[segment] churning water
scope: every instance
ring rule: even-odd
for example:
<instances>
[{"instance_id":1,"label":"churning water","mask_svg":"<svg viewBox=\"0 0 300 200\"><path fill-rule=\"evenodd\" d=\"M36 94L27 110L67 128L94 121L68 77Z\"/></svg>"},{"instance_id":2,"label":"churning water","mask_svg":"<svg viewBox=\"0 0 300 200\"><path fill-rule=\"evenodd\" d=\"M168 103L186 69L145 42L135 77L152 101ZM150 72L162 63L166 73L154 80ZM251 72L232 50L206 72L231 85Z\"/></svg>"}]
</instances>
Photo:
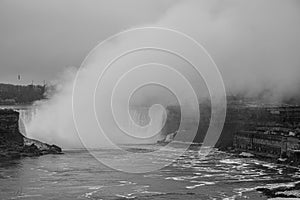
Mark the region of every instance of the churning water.
<instances>
[{"instance_id":1,"label":"churning water","mask_svg":"<svg viewBox=\"0 0 300 200\"><path fill-rule=\"evenodd\" d=\"M230 154L214 150L204 159L200 161L198 151L200 147L192 147L185 154L168 166L160 170L144 174L132 174L116 171L105 166L98 161L86 151L82 150L78 150L66 151L64 155L48 155L36 158L27 158L8 162L0 164L0 193L2 199L88 199L107 200L136 199L142 200L155 199L241 199L249 198L252 199L267 199L255 190L258 187L274 187L280 184L291 184L300 180L300 174L298 169L286 167L257 160L250 158L236 158ZM130 165L133 157L129 155L125 157L118 154L113 150L107 149L103 149L96 152L107 158L114 159L124 159L123 165ZM135 145L126 147L140 151L140 149L150 150L157 148L157 145ZM176 149L171 149L161 156L165 159L176 151Z\"/></svg>"},{"instance_id":2,"label":"churning water","mask_svg":"<svg viewBox=\"0 0 300 200\"><path fill-rule=\"evenodd\" d=\"M170 165L160 170L143 174L133 174L120 172L109 168L98 161L87 150L66 150L64 155L47 155L35 158L26 158L12 161L0 162L0 199L82 199L107 200L136 199L142 200L155 199L222 199L226 200L235 199L268 199L261 194L257 192L255 188L262 187L270 188L282 185L292 185L300 180L300 173L299 169L269 163L251 158L237 158L233 155L212 149L211 153L203 159L199 154L200 145L189 148L181 157L172 162L173 156L180 150L180 146L170 147L159 155L162 162L170 161ZM120 164L134 167L134 154L119 155L119 151L106 148L92 152L100 157L113 160L121 160ZM26 125L36 114L36 109L20 107L15 109L19 111L22 124L26 129ZM161 147L160 145L127 145L122 147L134 153L140 153L152 151ZM144 112L132 112L133 121L139 121L142 126L150 121ZM158 119L158 124L164 121L163 117Z\"/></svg>"}]
</instances>

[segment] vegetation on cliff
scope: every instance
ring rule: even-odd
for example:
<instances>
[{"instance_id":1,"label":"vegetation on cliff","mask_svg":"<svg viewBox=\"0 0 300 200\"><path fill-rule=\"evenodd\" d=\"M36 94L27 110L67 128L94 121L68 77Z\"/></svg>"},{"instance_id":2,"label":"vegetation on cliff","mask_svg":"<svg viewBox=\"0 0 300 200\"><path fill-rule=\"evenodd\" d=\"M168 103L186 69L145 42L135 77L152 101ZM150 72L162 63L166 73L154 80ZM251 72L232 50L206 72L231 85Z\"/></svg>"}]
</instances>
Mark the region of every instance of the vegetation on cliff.
<instances>
[{"instance_id":1,"label":"vegetation on cliff","mask_svg":"<svg viewBox=\"0 0 300 200\"><path fill-rule=\"evenodd\" d=\"M0 83L0 105L5 105L24 104L28 104L33 102L37 100L40 100L45 98L45 86L37 85L28 85L26 86L22 85L18 85L4 84Z\"/></svg>"}]
</instances>

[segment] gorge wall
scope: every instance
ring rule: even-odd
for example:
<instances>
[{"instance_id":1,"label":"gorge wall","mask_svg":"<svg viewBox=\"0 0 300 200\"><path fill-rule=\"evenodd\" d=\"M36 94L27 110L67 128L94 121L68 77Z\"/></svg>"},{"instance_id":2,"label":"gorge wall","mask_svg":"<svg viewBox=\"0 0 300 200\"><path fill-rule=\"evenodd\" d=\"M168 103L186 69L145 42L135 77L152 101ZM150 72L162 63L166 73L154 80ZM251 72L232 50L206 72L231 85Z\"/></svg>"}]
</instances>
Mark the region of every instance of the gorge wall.
<instances>
[{"instance_id":1,"label":"gorge wall","mask_svg":"<svg viewBox=\"0 0 300 200\"><path fill-rule=\"evenodd\" d=\"M19 132L19 113L13 110L9 109L0 109L0 162L2 161L19 158L26 157L38 156L48 154L59 154L62 152L61 148L55 145L51 145L35 140L27 138Z\"/></svg>"},{"instance_id":2,"label":"gorge wall","mask_svg":"<svg viewBox=\"0 0 300 200\"><path fill-rule=\"evenodd\" d=\"M223 149L224 148L231 147L233 144L233 140L234 134L240 131L247 130L255 130L261 127L279 127L299 129L300 131L300 106L283 105L267 105L255 103L231 102L229 101L227 108L227 112L225 121L223 129L219 139L216 145L216 147ZM210 120L210 114L211 110L209 104L200 105L200 120L196 137L193 142L202 143L206 135ZM163 129L163 134L167 135L177 131L179 126L180 120L180 107L173 106L167 108L168 112L168 116L165 125Z\"/></svg>"},{"instance_id":3,"label":"gorge wall","mask_svg":"<svg viewBox=\"0 0 300 200\"><path fill-rule=\"evenodd\" d=\"M0 144L3 143L11 142L23 145L24 139L23 141L24 136L19 132L18 120L19 122L19 113L13 110L3 109L2 111L0 108Z\"/></svg>"}]
</instances>

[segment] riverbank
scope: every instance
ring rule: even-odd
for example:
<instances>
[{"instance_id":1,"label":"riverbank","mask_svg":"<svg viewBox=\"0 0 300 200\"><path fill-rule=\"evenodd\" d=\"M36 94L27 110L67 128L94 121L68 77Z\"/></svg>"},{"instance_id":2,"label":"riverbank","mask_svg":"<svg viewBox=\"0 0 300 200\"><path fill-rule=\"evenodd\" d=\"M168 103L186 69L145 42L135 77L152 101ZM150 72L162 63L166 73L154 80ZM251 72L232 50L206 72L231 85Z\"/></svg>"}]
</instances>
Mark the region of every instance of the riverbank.
<instances>
[{"instance_id":1,"label":"riverbank","mask_svg":"<svg viewBox=\"0 0 300 200\"><path fill-rule=\"evenodd\" d=\"M62 152L61 148L55 145L53 145L43 144L47 146L46 148L39 148L34 142L30 145L21 145L17 143L9 142L9 143L1 141L0 146L0 162L6 160L17 159L25 157L33 157L40 156L48 154L62 154ZM28 140L30 139L25 139Z\"/></svg>"},{"instance_id":2,"label":"riverbank","mask_svg":"<svg viewBox=\"0 0 300 200\"><path fill-rule=\"evenodd\" d=\"M278 187L262 188L257 188L256 190L262 193L269 198L275 199L276 198L286 199L289 198L295 198L299 199L300 197L300 183L298 182L299 183L283 184L276 186Z\"/></svg>"}]
</instances>

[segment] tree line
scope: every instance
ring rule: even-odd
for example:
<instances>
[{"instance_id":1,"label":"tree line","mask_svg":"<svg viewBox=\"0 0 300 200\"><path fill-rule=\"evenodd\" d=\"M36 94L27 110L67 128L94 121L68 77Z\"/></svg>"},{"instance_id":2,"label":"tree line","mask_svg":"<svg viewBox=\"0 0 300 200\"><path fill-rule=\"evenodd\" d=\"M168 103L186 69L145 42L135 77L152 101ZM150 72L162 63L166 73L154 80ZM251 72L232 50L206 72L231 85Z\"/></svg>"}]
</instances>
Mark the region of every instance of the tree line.
<instances>
[{"instance_id":1,"label":"tree line","mask_svg":"<svg viewBox=\"0 0 300 200\"><path fill-rule=\"evenodd\" d=\"M22 85L2 84L0 82L0 104L12 105L17 104L26 104L31 103L37 100L40 100L45 98L44 93L45 95L45 86L37 85Z\"/></svg>"}]
</instances>

